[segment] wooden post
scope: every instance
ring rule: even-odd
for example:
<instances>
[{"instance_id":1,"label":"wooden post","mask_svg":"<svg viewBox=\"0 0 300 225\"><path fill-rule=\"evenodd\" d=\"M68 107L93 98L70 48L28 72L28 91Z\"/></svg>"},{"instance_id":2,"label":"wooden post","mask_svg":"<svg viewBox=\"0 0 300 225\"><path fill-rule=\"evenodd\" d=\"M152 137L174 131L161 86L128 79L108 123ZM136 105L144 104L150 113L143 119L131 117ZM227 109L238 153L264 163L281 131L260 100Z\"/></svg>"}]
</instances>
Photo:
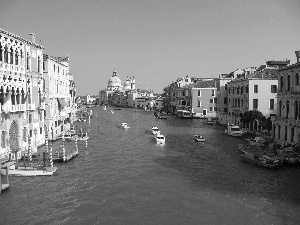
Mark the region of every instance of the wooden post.
<instances>
[{"instance_id":1,"label":"wooden post","mask_svg":"<svg viewBox=\"0 0 300 225\"><path fill-rule=\"evenodd\" d=\"M88 141L88 136L86 132L86 150L88 147L88 142L87 139Z\"/></svg>"},{"instance_id":2,"label":"wooden post","mask_svg":"<svg viewBox=\"0 0 300 225\"><path fill-rule=\"evenodd\" d=\"M65 141L65 137L63 132L62 136L63 134L62 139L62 148L63 158L63 162L67 161L66 160L66 156L64 155L66 155L65 150L65 146L64 145Z\"/></svg>"},{"instance_id":3,"label":"wooden post","mask_svg":"<svg viewBox=\"0 0 300 225\"><path fill-rule=\"evenodd\" d=\"M46 154L47 153L43 152L43 159L44 167L46 167Z\"/></svg>"},{"instance_id":4,"label":"wooden post","mask_svg":"<svg viewBox=\"0 0 300 225\"><path fill-rule=\"evenodd\" d=\"M0 171L0 194L2 191L2 175Z\"/></svg>"},{"instance_id":5,"label":"wooden post","mask_svg":"<svg viewBox=\"0 0 300 225\"><path fill-rule=\"evenodd\" d=\"M52 150L52 145L50 141L50 146L49 159L50 167L53 167L53 163ZM49 138L48 141L49 143Z\"/></svg>"},{"instance_id":6,"label":"wooden post","mask_svg":"<svg viewBox=\"0 0 300 225\"><path fill-rule=\"evenodd\" d=\"M6 168L6 182L8 186L9 184L9 179L8 166Z\"/></svg>"}]
</instances>

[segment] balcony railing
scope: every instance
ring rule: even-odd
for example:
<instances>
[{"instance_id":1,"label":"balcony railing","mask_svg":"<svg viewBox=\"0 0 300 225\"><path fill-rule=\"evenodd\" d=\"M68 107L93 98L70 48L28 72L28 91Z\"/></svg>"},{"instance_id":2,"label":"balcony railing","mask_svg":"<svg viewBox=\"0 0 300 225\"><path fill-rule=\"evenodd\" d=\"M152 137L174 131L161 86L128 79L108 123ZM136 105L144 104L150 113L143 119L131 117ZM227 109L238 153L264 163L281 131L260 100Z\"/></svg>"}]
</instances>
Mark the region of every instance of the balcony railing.
<instances>
[{"instance_id":1,"label":"balcony railing","mask_svg":"<svg viewBox=\"0 0 300 225\"><path fill-rule=\"evenodd\" d=\"M27 104L27 110L35 110L36 108L34 103L32 104Z\"/></svg>"},{"instance_id":2,"label":"balcony railing","mask_svg":"<svg viewBox=\"0 0 300 225\"><path fill-rule=\"evenodd\" d=\"M26 111L26 109L25 104L18 104L16 105L12 105L11 108L10 112L16 112L23 111L21 112Z\"/></svg>"}]
</instances>

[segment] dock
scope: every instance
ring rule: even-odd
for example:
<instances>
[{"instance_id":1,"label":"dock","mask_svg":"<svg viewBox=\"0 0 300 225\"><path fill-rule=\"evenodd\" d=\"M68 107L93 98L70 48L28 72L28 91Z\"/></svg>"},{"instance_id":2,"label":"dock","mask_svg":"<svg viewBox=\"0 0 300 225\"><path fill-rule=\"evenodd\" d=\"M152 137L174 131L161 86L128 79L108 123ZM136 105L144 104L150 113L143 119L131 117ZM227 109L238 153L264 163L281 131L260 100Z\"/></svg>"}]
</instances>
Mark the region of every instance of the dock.
<instances>
[{"instance_id":1,"label":"dock","mask_svg":"<svg viewBox=\"0 0 300 225\"><path fill-rule=\"evenodd\" d=\"M6 168L6 173L5 175L0 172L0 193L5 190L9 188L9 180L8 171L7 173L8 168ZM2 181L2 177L6 177L3 179L6 181Z\"/></svg>"}]
</instances>

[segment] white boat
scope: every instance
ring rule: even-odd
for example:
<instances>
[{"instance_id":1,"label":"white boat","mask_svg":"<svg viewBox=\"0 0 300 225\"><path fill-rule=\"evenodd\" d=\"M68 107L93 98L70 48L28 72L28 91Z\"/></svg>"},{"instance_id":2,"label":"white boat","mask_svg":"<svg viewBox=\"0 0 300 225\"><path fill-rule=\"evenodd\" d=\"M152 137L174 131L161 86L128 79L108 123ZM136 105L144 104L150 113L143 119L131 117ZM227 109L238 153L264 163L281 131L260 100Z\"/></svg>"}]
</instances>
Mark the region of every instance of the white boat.
<instances>
[{"instance_id":1,"label":"white boat","mask_svg":"<svg viewBox=\"0 0 300 225\"><path fill-rule=\"evenodd\" d=\"M153 135L155 135L161 131L156 127L155 126L151 128L151 131Z\"/></svg>"},{"instance_id":2,"label":"white boat","mask_svg":"<svg viewBox=\"0 0 300 225\"><path fill-rule=\"evenodd\" d=\"M107 110L106 106L104 106L103 109L106 110Z\"/></svg>"},{"instance_id":3,"label":"white boat","mask_svg":"<svg viewBox=\"0 0 300 225\"><path fill-rule=\"evenodd\" d=\"M0 170L0 171L2 175L6 175L6 166L8 166L8 175L13 176L50 176L54 174L56 172L57 168L58 167L44 167L40 166L36 167L29 166L27 167L19 166L17 169L14 162L9 162L11 163L7 163L7 165L2 165L2 167Z\"/></svg>"},{"instance_id":4,"label":"white boat","mask_svg":"<svg viewBox=\"0 0 300 225\"><path fill-rule=\"evenodd\" d=\"M194 140L197 142L205 142L206 141L204 137L201 135L194 135Z\"/></svg>"},{"instance_id":5,"label":"white boat","mask_svg":"<svg viewBox=\"0 0 300 225\"><path fill-rule=\"evenodd\" d=\"M239 126L235 125L228 125L227 128L224 133L230 136L239 137L243 136L244 134L244 132Z\"/></svg>"},{"instance_id":6,"label":"white boat","mask_svg":"<svg viewBox=\"0 0 300 225\"><path fill-rule=\"evenodd\" d=\"M161 132L157 133L156 138L157 145L165 145L165 139L164 135L163 135L159 133Z\"/></svg>"},{"instance_id":7,"label":"white boat","mask_svg":"<svg viewBox=\"0 0 300 225\"><path fill-rule=\"evenodd\" d=\"M130 128L126 122L124 123L123 124L122 122L121 127L126 129L129 128Z\"/></svg>"},{"instance_id":8,"label":"white boat","mask_svg":"<svg viewBox=\"0 0 300 225\"><path fill-rule=\"evenodd\" d=\"M181 118L192 118L193 116L193 115L190 111L184 110L178 110L178 116Z\"/></svg>"}]
</instances>

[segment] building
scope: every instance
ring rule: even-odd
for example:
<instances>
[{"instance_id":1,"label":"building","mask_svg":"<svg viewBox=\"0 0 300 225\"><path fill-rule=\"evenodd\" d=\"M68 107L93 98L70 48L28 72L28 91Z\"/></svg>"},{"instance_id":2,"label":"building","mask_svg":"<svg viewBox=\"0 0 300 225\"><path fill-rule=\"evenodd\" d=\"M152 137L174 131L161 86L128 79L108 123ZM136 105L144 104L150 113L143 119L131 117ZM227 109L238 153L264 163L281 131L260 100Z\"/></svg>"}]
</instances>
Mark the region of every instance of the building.
<instances>
[{"instance_id":1,"label":"building","mask_svg":"<svg viewBox=\"0 0 300 225\"><path fill-rule=\"evenodd\" d=\"M23 38L4 30L0 29L0 101L2 110L1 115L0 134L1 132L0 147L0 159L10 157L13 159L20 158L22 153L27 153L30 141L34 151L37 151L37 146L43 142L44 138L44 128L43 124L44 116L44 95L43 62L43 51L44 47L36 43L34 34L30 34L31 40Z\"/></svg>"},{"instance_id":2,"label":"building","mask_svg":"<svg viewBox=\"0 0 300 225\"><path fill-rule=\"evenodd\" d=\"M281 67L278 71L278 104L276 116L272 117L272 136L276 142L283 143L297 143L298 147L300 144L300 64L299 59L300 55L300 51L296 51L297 63L289 66Z\"/></svg>"},{"instance_id":3,"label":"building","mask_svg":"<svg viewBox=\"0 0 300 225\"><path fill-rule=\"evenodd\" d=\"M273 68L266 68L262 70L258 70L244 78L234 79L227 83L228 97L228 123L233 124L241 125L240 119L240 114L252 110L257 110L261 112L265 117L269 117L276 114L277 96L277 86L278 82L277 75L277 69Z\"/></svg>"},{"instance_id":4,"label":"building","mask_svg":"<svg viewBox=\"0 0 300 225\"><path fill-rule=\"evenodd\" d=\"M48 130L50 139L55 140L64 132L70 129L71 119L70 121L71 107L74 111L74 94L72 91L73 97L70 93L70 82L72 83L73 76L70 77L69 68L69 57L55 57L44 54L43 58L44 58L43 66L46 91L46 112L45 117L46 119L45 124Z\"/></svg>"},{"instance_id":5,"label":"building","mask_svg":"<svg viewBox=\"0 0 300 225\"><path fill-rule=\"evenodd\" d=\"M117 103L113 101L114 99L118 99L117 101L119 102L118 104L120 104L120 100L119 99L117 96L113 96L115 92L117 93L125 93L136 90L135 89L135 80L134 75L132 79L128 77L127 78L123 85L121 81L121 80L117 75L117 73L114 69L112 77L108 80L108 84L107 87L99 92L99 101L100 105L112 105L117 104ZM123 97L124 94L122 94Z\"/></svg>"}]
</instances>

